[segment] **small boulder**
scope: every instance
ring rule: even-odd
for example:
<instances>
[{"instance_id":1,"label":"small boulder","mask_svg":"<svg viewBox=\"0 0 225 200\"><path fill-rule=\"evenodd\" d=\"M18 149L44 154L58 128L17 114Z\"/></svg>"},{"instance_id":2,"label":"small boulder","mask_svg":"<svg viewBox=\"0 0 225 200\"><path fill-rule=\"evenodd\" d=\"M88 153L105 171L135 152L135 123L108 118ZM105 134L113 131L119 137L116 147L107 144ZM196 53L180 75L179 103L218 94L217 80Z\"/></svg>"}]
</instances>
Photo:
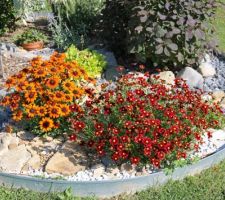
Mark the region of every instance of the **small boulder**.
<instances>
[{"instance_id":1,"label":"small boulder","mask_svg":"<svg viewBox=\"0 0 225 200\"><path fill-rule=\"evenodd\" d=\"M203 77L210 77L215 75L216 74L216 70L215 69L211 63L205 62L206 63L202 63L199 67L198 71L201 73Z\"/></svg>"},{"instance_id":2,"label":"small boulder","mask_svg":"<svg viewBox=\"0 0 225 200\"><path fill-rule=\"evenodd\" d=\"M217 103L221 102L222 100L225 96L225 92L221 90L217 90L219 91L215 91L212 93L213 101Z\"/></svg>"},{"instance_id":3,"label":"small boulder","mask_svg":"<svg viewBox=\"0 0 225 200\"><path fill-rule=\"evenodd\" d=\"M175 76L173 72L171 71L162 71L164 72L160 72L159 75L159 79L165 81L166 84L172 84L173 85L174 84Z\"/></svg>"},{"instance_id":4,"label":"small boulder","mask_svg":"<svg viewBox=\"0 0 225 200\"><path fill-rule=\"evenodd\" d=\"M6 152L2 155L0 157L1 162L0 163L0 169L4 171L4 172L8 172L19 173L21 172L22 168L31 157L31 155L27 150L25 146L26 145L22 145L15 148Z\"/></svg>"},{"instance_id":5,"label":"small boulder","mask_svg":"<svg viewBox=\"0 0 225 200\"><path fill-rule=\"evenodd\" d=\"M59 173L65 175L72 175L80 171L86 170L85 169L87 165L87 161L88 159L84 151L83 152L79 145L69 141L67 141L58 152L54 154L52 158L50 159L46 165L45 170L46 172L51 173Z\"/></svg>"},{"instance_id":6,"label":"small boulder","mask_svg":"<svg viewBox=\"0 0 225 200\"><path fill-rule=\"evenodd\" d=\"M105 166L101 164L99 164L92 167L93 172L93 176L96 178L102 176L105 172Z\"/></svg>"},{"instance_id":7,"label":"small boulder","mask_svg":"<svg viewBox=\"0 0 225 200\"><path fill-rule=\"evenodd\" d=\"M192 68L190 67L186 67L180 71L177 76L179 78L181 78L187 81L187 85L188 84L190 88L194 88L203 89L203 85L204 81L203 76L198 72Z\"/></svg>"}]
</instances>

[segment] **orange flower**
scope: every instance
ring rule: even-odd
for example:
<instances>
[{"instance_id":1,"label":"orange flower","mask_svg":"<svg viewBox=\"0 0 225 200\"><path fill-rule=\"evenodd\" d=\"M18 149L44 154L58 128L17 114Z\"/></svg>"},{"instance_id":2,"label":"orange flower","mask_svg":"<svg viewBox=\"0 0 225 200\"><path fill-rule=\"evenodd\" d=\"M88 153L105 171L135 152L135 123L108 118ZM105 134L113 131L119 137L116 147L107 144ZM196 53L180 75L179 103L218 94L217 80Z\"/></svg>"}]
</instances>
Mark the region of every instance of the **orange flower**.
<instances>
[{"instance_id":1,"label":"orange flower","mask_svg":"<svg viewBox=\"0 0 225 200\"><path fill-rule=\"evenodd\" d=\"M75 79L81 78L80 77L80 71L76 70L72 70L71 72L70 70L70 75Z\"/></svg>"},{"instance_id":2,"label":"orange flower","mask_svg":"<svg viewBox=\"0 0 225 200\"><path fill-rule=\"evenodd\" d=\"M32 103L37 99L37 93L34 91L29 91L24 94L26 95L24 95L27 102Z\"/></svg>"},{"instance_id":3,"label":"orange flower","mask_svg":"<svg viewBox=\"0 0 225 200\"><path fill-rule=\"evenodd\" d=\"M68 102L72 102L73 100L73 96L70 92L70 94L65 94L65 101Z\"/></svg>"},{"instance_id":4,"label":"orange flower","mask_svg":"<svg viewBox=\"0 0 225 200\"><path fill-rule=\"evenodd\" d=\"M52 130L54 126L54 123L52 119L48 118L43 118L39 123L40 129L44 132L48 132Z\"/></svg>"},{"instance_id":5,"label":"orange flower","mask_svg":"<svg viewBox=\"0 0 225 200\"><path fill-rule=\"evenodd\" d=\"M8 106L10 103L10 97L8 96L6 96L1 100L0 105L4 106Z\"/></svg>"},{"instance_id":6,"label":"orange flower","mask_svg":"<svg viewBox=\"0 0 225 200\"><path fill-rule=\"evenodd\" d=\"M32 118L36 116L38 113L38 109L36 105L29 105L25 107L27 109L25 109L28 116L28 117Z\"/></svg>"},{"instance_id":7,"label":"orange flower","mask_svg":"<svg viewBox=\"0 0 225 200\"><path fill-rule=\"evenodd\" d=\"M19 110L15 112L14 111L12 119L16 121L20 121L21 120L23 116L23 112L20 110Z\"/></svg>"},{"instance_id":8,"label":"orange flower","mask_svg":"<svg viewBox=\"0 0 225 200\"><path fill-rule=\"evenodd\" d=\"M38 107L37 111L38 115L42 117L46 115L47 113L47 109L43 106L39 106L41 107Z\"/></svg>"},{"instance_id":9,"label":"orange flower","mask_svg":"<svg viewBox=\"0 0 225 200\"><path fill-rule=\"evenodd\" d=\"M44 78L47 74L45 69L41 67L38 67L38 68L34 70L34 77L37 78Z\"/></svg>"},{"instance_id":10,"label":"orange flower","mask_svg":"<svg viewBox=\"0 0 225 200\"><path fill-rule=\"evenodd\" d=\"M15 85L16 81L13 77L11 77L7 79L5 83L6 87L9 88L10 88Z\"/></svg>"},{"instance_id":11,"label":"orange flower","mask_svg":"<svg viewBox=\"0 0 225 200\"><path fill-rule=\"evenodd\" d=\"M49 106L48 113L51 118L59 118L61 115L61 109L57 106L51 106L50 108Z\"/></svg>"},{"instance_id":12,"label":"orange flower","mask_svg":"<svg viewBox=\"0 0 225 200\"><path fill-rule=\"evenodd\" d=\"M19 106L19 104L15 102L10 102L10 109L13 111L17 110Z\"/></svg>"},{"instance_id":13,"label":"orange flower","mask_svg":"<svg viewBox=\"0 0 225 200\"><path fill-rule=\"evenodd\" d=\"M54 89L58 87L60 81L59 77L55 76L56 77L52 77L47 80L46 85L48 87L51 89Z\"/></svg>"},{"instance_id":14,"label":"orange flower","mask_svg":"<svg viewBox=\"0 0 225 200\"><path fill-rule=\"evenodd\" d=\"M64 92L60 91L56 91L54 96L54 100L59 101L57 102L64 101L65 97L65 96Z\"/></svg>"},{"instance_id":15,"label":"orange flower","mask_svg":"<svg viewBox=\"0 0 225 200\"><path fill-rule=\"evenodd\" d=\"M63 89L67 91L73 91L71 90L75 89L75 85L73 81L67 80L63 82L62 85Z\"/></svg>"},{"instance_id":16,"label":"orange flower","mask_svg":"<svg viewBox=\"0 0 225 200\"><path fill-rule=\"evenodd\" d=\"M27 85L28 87L28 82L26 81L20 81L17 86L16 89L19 93L20 92L26 90Z\"/></svg>"},{"instance_id":17,"label":"orange flower","mask_svg":"<svg viewBox=\"0 0 225 200\"><path fill-rule=\"evenodd\" d=\"M62 116L68 116L70 113L70 109L68 105L62 105L60 106L61 110Z\"/></svg>"},{"instance_id":18,"label":"orange flower","mask_svg":"<svg viewBox=\"0 0 225 200\"><path fill-rule=\"evenodd\" d=\"M75 98L79 98L84 94L84 90L80 88L77 87L73 89L75 90L72 91L72 93Z\"/></svg>"}]
</instances>

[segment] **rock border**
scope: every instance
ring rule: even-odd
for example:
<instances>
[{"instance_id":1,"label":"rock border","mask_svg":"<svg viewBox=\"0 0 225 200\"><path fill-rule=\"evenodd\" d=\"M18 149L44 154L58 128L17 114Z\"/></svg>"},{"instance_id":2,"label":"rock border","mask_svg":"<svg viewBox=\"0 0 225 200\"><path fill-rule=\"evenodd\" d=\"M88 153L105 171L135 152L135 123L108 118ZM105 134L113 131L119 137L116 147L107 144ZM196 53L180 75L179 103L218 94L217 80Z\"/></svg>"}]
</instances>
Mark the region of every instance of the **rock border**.
<instances>
[{"instance_id":1,"label":"rock border","mask_svg":"<svg viewBox=\"0 0 225 200\"><path fill-rule=\"evenodd\" d=\"M220 162L225 159L225 144L220 150L213 154L201 160L194 164L186 166L182 168L177 168L172 175L165 175L163 171L145 176L142 176L128 179L118 180L91 181L75 181L75 182L59 180L49 180L24 176L5 173L0 172L0 185L12 188L23 188L39 192L61 192L71 187L72 191L75 196L95 196L105 198L113 197L113 196L125 193L130 194L140 191L149 187L157 185L161 185L165 183L170 179L174 180L178 180L190 175L194 175L199 173L203 170L212 167Z\"/></svg>"}]
</instances>

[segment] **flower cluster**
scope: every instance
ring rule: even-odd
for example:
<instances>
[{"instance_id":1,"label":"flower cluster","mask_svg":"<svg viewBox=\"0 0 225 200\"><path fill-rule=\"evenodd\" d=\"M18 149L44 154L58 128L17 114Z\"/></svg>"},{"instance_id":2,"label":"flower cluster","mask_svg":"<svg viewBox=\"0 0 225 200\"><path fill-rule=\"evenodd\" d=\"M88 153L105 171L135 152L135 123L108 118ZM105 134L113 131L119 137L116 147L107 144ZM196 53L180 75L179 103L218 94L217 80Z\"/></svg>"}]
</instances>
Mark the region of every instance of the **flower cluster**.
<instances>
[{"instance_id":1,"label":"flower cluster","mask_svg":"<svg viewBox=\"0 0 225 200\"><path fill-rule=\"evenodd\" d=\"M128 74L119 79L114 89L108 85L102 85L103 90L99 97L86 101L84 112L71 119L74 134L71 136L71 140L79 139L84 144L97 151L98 155L103 156L110 156L116 163L121 163L129 161L133 164L145 164L149 163L156 167L169 167L175 160L188 157L188 152L198 149L201 142L204 131L209 128L215 128L221 125L223 120L222 114L218 105L202 101L202 91L191 91L182 79L176 79L174 84L169 87L159 80L157 76L151 76L147 73L137 77L137 74ZM208 135L210 138L211 134L209 131Z\"/></svg>"},{"instance_id":2,"label":"flower cluster","mask_svg":"<svg viewBox=\"0 0 225 200\"><path fill-rule=\"evenodd\" d=\"M67 122L66 118L71 115L72 111L77 113L80 109L78 104L80 99L88 93L83 85L91 80L83 69L81 69L75 61L71 62L65 62L65 54L54 53L49 60L43 60L39 57L33 59L28 67L25 68L15 75L11 76L6 82L6 87L13 92L6 96L1 101L1 105L10 107L13 112L13 119L17 121L23 120L28 121L31 128L38 133L47 133L62 130L67 126Z\"/></svg>"}]
</instances>

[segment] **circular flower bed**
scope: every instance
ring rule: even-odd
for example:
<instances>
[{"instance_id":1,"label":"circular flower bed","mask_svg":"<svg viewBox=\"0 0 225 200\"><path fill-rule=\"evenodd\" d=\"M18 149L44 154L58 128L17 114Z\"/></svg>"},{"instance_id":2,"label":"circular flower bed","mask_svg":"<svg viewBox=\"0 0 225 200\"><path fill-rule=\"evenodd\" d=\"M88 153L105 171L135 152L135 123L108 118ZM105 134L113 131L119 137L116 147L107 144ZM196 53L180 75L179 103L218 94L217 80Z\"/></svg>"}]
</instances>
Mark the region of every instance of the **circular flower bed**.
<instances>
[{"instance_id":1,"label":"circular flower bed","mask_svg":"<svg viewBox=\"0 0 225 200\"><path fill-rule=\"evenodd\" d=\"M6 85L9 92L1 101L1 105L10 108L12 112L12 119L19 122L21 128L30 131L39 136L29 141L23 140L18 142L15 138L4 143L7 147L6 152L9 148L18 148L21 152L25 152L23 157L26 162L28 157L37 157L42 154L41 158L43 163L34 169L28 167L27 174L49 178L57 177L61 175L68 180L96 180L122 178L122 179L142 175L150 174L162 169L171 170L177 167L194 162L197 155L203 157L209 154L202 151L204 145L216 134L210 128L218 129L223 127L225 120L218 104L212 102L204 101L202 90L191 90L184 80L178 78L168 84L159 78L161 76L139 73L131 73L123 76L115 82L106 82L99 85L92 84L94 80L88 77L85 71L74 61L66 61L64 54L54 53L49 60L44 61L38 57L32 60L29 66L7 80ZM61 137L60 141L54 140L35 142L46 136ZM21 147L20 143L25 143L26 147ZM27 147L31 148L37 152L33 153ZM16 140L15 144L11 144L11 140ZM6 160L8 154L1 157ZM12 150L7 153L13 155ZM53 145L54 149L48 148ZM67 138L71 142L65 141ZM51 154L47 155L49 150ZM211 153L218 149L214 149Z\"/></svg>"}]
</instances>

